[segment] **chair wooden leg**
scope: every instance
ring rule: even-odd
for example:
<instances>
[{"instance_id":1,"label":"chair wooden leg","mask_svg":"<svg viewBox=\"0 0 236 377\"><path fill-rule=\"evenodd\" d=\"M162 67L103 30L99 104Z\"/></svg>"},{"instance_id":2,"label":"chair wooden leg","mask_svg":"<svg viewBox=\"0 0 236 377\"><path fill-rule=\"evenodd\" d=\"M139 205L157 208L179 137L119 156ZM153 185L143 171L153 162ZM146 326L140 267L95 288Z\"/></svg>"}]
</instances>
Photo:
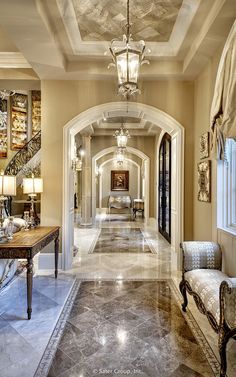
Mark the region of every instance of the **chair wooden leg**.
<instances>
[{"instance_id":1,"label":"chair wooden leg","mask_svg":"<svg viewBox=\"0 0 236 377\"><path fill-rule=\"evenodd\" d=\"M179 288L181 293L183 297L184 302L183 302L182 306L182 310L185 312L186 312L186 308L188 304L187 293L186 289L185 282L186 281L182 280L179 285Z\"/></svg>"},{"instance_id":2,"label":"chair wooden leg","mask_svg":"<svg viewBox=\"0 0 236 377\"><path fill-rule=\"evenodd\" d=\"M226 375L227 366L226 349L228 341L228 337L224 329L221 329L219 335L219 351L221 363L220 376L221 377L225 377Z\"/></svg>"}]
</instances>

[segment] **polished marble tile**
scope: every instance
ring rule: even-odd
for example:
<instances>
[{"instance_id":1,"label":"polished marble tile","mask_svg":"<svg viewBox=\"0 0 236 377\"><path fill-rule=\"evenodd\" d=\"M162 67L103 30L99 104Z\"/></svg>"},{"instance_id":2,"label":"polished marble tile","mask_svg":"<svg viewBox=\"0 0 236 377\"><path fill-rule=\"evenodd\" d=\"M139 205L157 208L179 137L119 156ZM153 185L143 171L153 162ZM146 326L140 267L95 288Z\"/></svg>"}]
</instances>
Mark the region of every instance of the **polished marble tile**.
<instances>
[{"instance_id":1,"label":"polished marble tile","mask_svg":"<svg viewBox=\"0 0 236 377\"><path fill-rule=\"evenodd\" d=\"M203 353L177 304L172 289L167 281L143 281L134 282L124 281L82 282L74 304L77 305L91 295L97 295L101 300L98 305L90 308L85 312L74 314L73 309L69 318L52 364L48 377L74 377L77 372L77 377L84 374L91 377L100 374L110 376L124 375L137 370L137 375L144 376L167 377L180 376L183 371L187 377L187 372L191 373L190 376L213 377L214 375ZM200 354L204 370L198 367L199 358ZM102 303L103 298L108 301Z\"/></svg>"},{"instance_id":2,"label":"polished marble tile","mask_svg":"<svg viewBox=\"0 0 236 377\"><path fill-rule=\"evenodd\" d=\"M151 251L140 229L141 228L135 228L128 227L124 228L102 228L98 239L93 252L96 253L151 253Z\"/></svg>"},{"instance_id":3,"label":"polished marble tile","mask_svg":"<svg viewBox=\"0 0 236 377\"><path fill-rule=\"evenodd\" d=\"M24 276L20 276L12 282L7 289L1 292L0 297L0 306L1 310L0 323L0 377L32 377L35 372L55 326L58 318L63 309L64 303L70 291L74 281L73 277L61 274L57 281L50 276L35 276L33 282L34 284L32 302L33 310L30 322L27 318L26 282ZM50 298L43 293L46 287L53 288L50 292ZM57 302L59 295L61 303Z\"/></svg>"}]
</instances>

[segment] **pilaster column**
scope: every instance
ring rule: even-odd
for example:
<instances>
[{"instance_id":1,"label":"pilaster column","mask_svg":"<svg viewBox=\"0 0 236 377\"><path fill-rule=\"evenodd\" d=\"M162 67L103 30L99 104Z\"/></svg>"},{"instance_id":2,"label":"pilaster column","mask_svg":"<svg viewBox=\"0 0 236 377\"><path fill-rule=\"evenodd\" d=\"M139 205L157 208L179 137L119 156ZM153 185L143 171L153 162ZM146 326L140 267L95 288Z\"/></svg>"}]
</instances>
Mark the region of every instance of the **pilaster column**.
<instances>
[{"instance_id":1,"label":"pilaster column","mask_svg":"<svg viewBox=\"0 0 236 377\"><path fill-rule=\"evenodd\" d=\"M82 191L81 214L81 225L85 225L84 226L93 224L92 223L92 183L91 160L91 137L83 134L82 139L82 143L84 152L82 168Z\"/></svg>"}]
</instances>

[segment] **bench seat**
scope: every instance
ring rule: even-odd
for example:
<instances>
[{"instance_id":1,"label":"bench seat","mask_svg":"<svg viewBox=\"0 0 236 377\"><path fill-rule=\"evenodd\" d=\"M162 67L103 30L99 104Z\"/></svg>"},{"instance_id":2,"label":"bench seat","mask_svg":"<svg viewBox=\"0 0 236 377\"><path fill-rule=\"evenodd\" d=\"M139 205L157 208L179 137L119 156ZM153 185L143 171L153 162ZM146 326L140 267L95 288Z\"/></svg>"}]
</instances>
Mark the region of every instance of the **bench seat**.
<instances>
[{"instance_id":1,"label":"bench seat","mask_svg":"<svg viewBox=\"0 0 236 377\"><path fill-rule=\"evenodd\" d=\"M182 278L179 287L183 297L182 308L185 312L188 304L187 292L192 295L197 306L200 312L206 315L211 326L218 335L218 344L221 364L220 371L220 377L226 377L227 365L226 349L229 338L236 339L236 278L229 277L221 271L222 265L222 252L219 244L212 242L208 242L188 241L181 244L183 255L183 261Z\"/></svg>"},{"instance_id":2,"label":"bench seat","mask_svg":"<svg viewBox=\"0 0 236 377\"><path fill-rule=\"evenodd\" d=\"M219 292L221 283L228 280L228 276L218 270L210 269L212 270L204 269L198 269L190 271L185 273L185 279L190 285L190 286L194 288L194 292L198 294L202 301L207 311L211 313L215 319L219 326L220 323L220 302L219 304L220 297Z\"/></svg>"}]
</instances>

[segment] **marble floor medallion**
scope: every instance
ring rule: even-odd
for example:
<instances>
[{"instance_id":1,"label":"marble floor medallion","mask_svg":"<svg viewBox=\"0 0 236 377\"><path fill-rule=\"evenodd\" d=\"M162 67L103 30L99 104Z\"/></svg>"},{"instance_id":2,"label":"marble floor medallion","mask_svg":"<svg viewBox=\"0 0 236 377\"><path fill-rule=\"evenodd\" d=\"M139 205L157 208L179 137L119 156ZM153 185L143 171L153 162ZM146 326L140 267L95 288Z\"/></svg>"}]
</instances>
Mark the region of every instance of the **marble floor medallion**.
<instances>
[{"instance_id":1,"label":"marble floor medallion","mask_svg":"<svg viewBox=\"0 0 236 377\"><path fill-rule=\"evenodd\" d=\"M199 342L195 330L198 326L190 316L190 321L181 312L174 286L170 280L150 281L130 281L118 280L114 281L92 281L82 282L77 293L70 313L64 325L64 329L49 369L45 377L69 377L120 376L128 375L132 376L153 377L212 377L216 375L218 369L209 364L209 350L204 342ZM50 350L46 350L46 355L50 354Z\"/></svg>"},{"instance_id":2,"label":"marble floor medallion","mask_svg":"<svg viewBox=\"0 0 236 377\"><path fill-rule=\"evenodd\" d=\"M152 252L141 231L138 227L134 228L128 227L123 228L119 227L114 228L108 227L110 228L102 228L99 236L95 246L92 253L150 253Z\"/></svg>"}]
</instances>

